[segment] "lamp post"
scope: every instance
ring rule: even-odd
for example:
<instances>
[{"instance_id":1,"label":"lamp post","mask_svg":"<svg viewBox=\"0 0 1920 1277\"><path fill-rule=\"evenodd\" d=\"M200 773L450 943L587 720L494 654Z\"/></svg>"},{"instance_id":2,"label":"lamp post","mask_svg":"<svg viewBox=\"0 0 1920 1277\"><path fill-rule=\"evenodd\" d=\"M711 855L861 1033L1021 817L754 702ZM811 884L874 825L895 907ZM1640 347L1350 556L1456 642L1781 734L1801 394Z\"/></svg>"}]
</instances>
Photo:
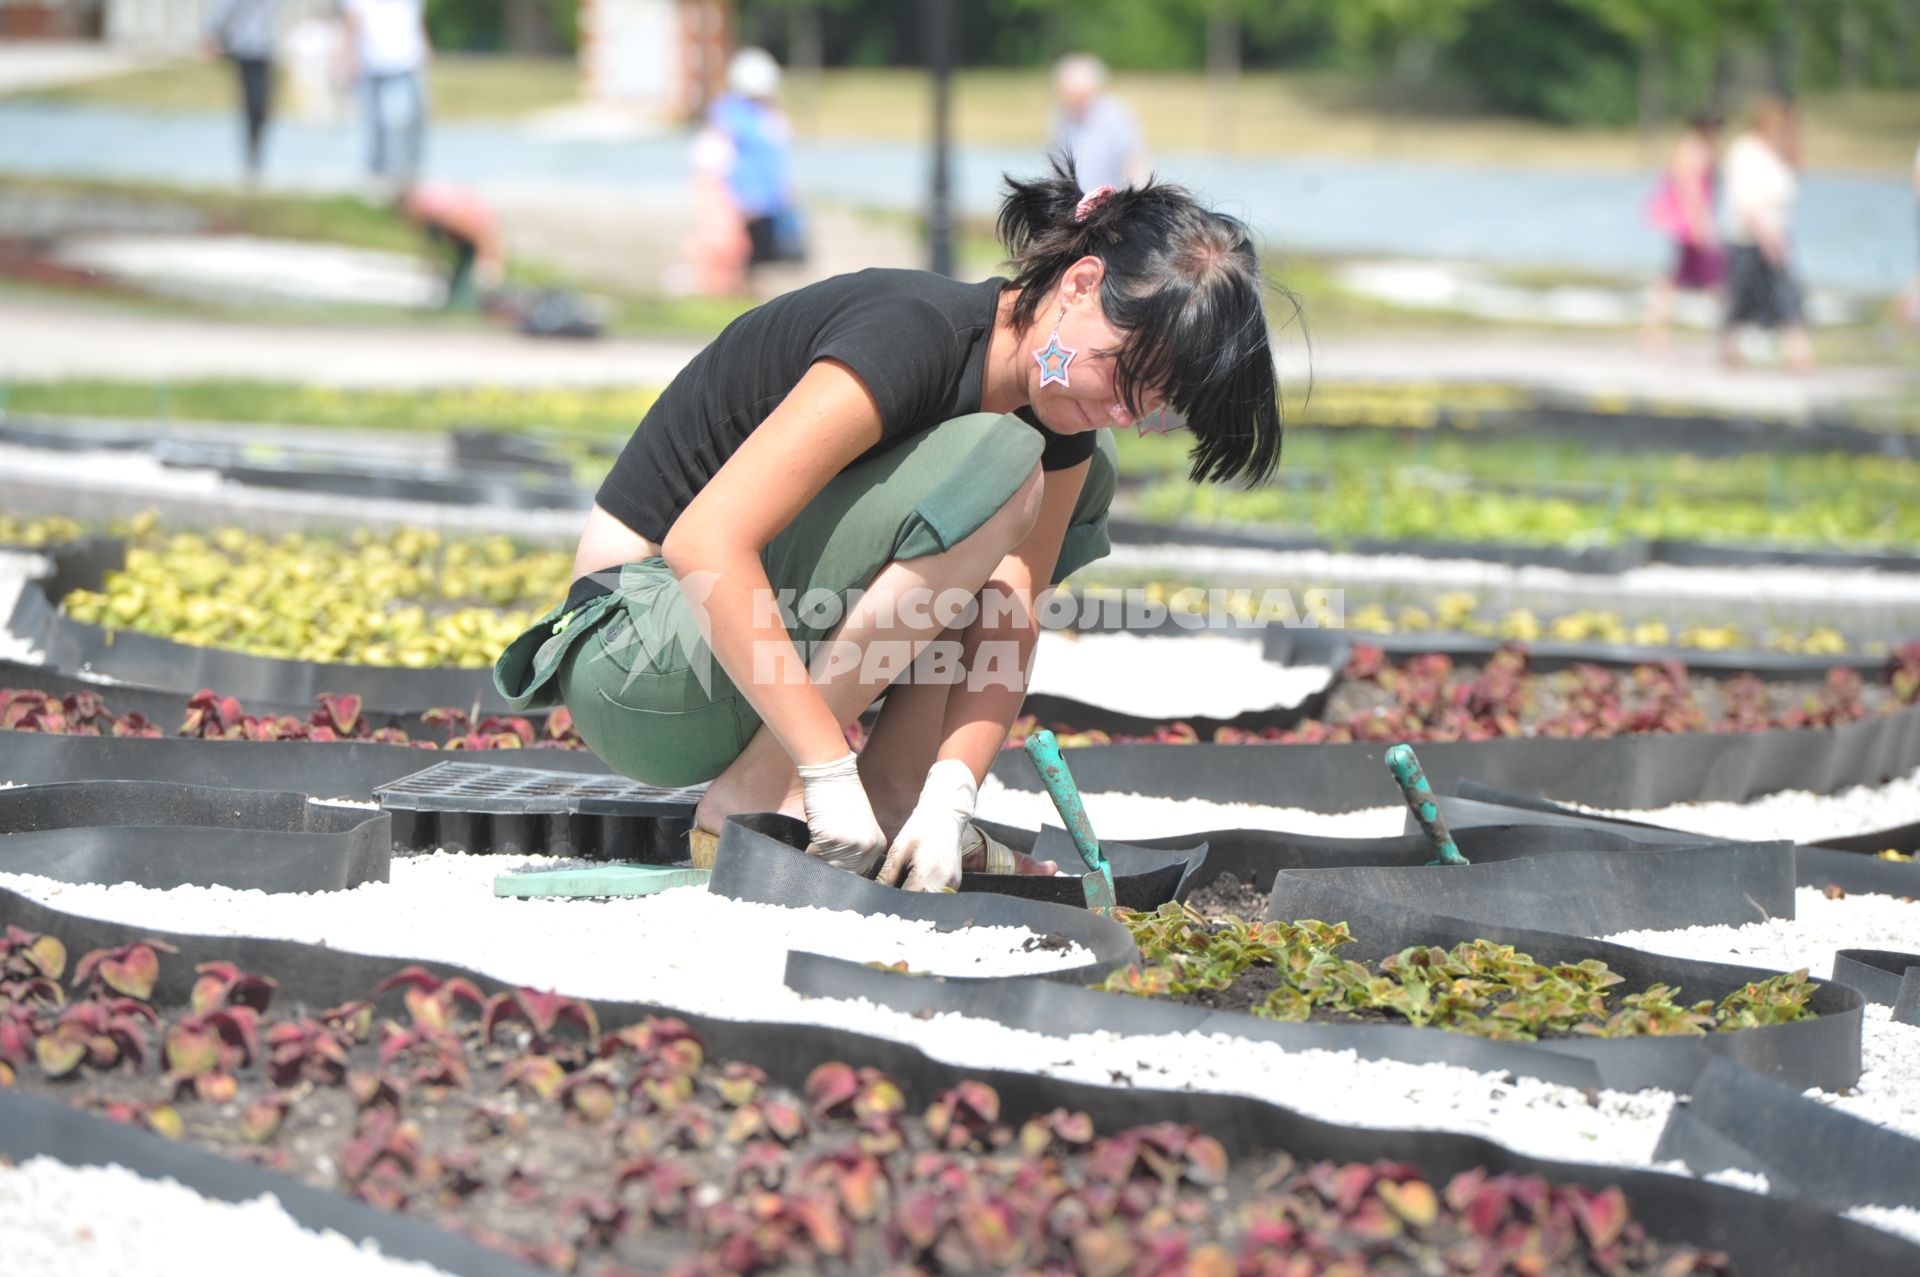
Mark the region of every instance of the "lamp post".
<instances>
[{"instance_id":1,"label":"lamp post","mask_svg":"<svg viewBox=\"0 0 1920 1277\"><path fill-rule=\"evenodd\" d=\"M952 276L954 267L951 180L951 87L954 37L952 0L923 0L928 64L933 76L933 145L930 196L927 216L931 269L938 274Z\"/></svg>"}]
</instances>

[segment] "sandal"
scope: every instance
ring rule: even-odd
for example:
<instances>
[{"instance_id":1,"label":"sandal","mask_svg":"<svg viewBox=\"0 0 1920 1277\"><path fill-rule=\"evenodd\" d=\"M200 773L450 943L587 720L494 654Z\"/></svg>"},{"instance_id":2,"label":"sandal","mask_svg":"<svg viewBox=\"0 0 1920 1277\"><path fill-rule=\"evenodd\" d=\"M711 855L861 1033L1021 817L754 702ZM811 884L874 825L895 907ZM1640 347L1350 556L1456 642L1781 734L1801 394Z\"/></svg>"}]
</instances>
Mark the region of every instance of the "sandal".
<instances>
[{"instance_id":1,"label":"sandal","mask_svg":"<svg viewBox=\"0 0 1920 1277\"><path fill-rule=\"evenodd\" d=\"M970 823L968 829L972 836L978 838L985 851L985 866L972 872L1001 875L1017 874L1016 853L1010 848L980 830L977 826ZM963 853L963 858L978 848L969 845Z\"/></svg>"},{"instance_id":2,"label":"sandal","mask_svg":"<svg viewBox=\"0 0 1920 1277\"><path fill-rule=\"evenodd\" d=\"M712 869L717 855L718 835L694 826L689 830L688 839L690 858L693 868Z\"/></svg>"}]
</instances>

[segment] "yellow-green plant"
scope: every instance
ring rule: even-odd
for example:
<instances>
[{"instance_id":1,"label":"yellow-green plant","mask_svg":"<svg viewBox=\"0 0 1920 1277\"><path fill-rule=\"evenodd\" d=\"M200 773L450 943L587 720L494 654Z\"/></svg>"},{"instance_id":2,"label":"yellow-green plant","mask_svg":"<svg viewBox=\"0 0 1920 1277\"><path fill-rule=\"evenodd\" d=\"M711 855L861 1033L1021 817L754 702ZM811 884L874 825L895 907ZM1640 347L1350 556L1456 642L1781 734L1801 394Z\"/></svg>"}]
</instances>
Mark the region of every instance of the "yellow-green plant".
<instances>
[{"instance_id":1,"label":"yellow-green plant","mask_svg":"<svg viewBox=\"0 0 1920 1277\"><path fill-rule=\"evenodd\" d=\"M1815 1016L1809 1005L1816 990L1805 969L1743 986L1720 1001L1681 1005L1678 990L1662 984L1622 996L1617 1011L1609 1001L1624 978L1596 958L1548 966L1510 946L1479 939L1445 948L1413 945L1370 966L1338 956L1336 950L1354 940L1346 924L1314 920L1250 922L1239 918L1208 919L1184 904L1168 903L1152 914L1121 909L1116 915L1130 930L1145 964L1111 974L1100 988L1142 996L1177 997L1232 988L1254 966L1270 966L1283 982L1250 1010L1262 1018L1299 1021L1321 1014L1398 1016L1410 1023L1516 1042L1569 1034L1603 1037L1701 1034L1780 1024Z\"/></svg>"}]
</instances>

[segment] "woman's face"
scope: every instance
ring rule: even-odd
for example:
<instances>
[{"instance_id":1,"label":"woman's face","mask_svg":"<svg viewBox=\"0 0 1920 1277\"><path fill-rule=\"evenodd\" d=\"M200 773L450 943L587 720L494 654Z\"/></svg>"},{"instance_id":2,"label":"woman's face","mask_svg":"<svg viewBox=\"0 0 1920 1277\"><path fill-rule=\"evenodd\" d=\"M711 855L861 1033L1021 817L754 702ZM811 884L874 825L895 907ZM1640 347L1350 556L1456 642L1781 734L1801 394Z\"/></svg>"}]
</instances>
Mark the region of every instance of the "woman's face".
<instances>
[{"instance_id":1,"label":"woman's face","mask_svg":"<svg viewBox=\"0 0 1920 1277\"><path fill-rule=\"evenodd\" d=\"M1064 435L1106 428L1134 426L1145 418L1152 423L1163 402L1160 395L1147 392L1144 403L1127 405L1117 388L1117 351L1125 335L1108 321L1099 303L1099 260L1086 259L1070 271L1048 315L1036 325L1027 366L1029 397L1034 413L1048 429ZM1075 352L1065 366L1067 385L1047 375L1048 366L1059 367L1060 359L1049 352L1049 336L1057 330L1060 349Z\"/></svg>"}]
</instances>

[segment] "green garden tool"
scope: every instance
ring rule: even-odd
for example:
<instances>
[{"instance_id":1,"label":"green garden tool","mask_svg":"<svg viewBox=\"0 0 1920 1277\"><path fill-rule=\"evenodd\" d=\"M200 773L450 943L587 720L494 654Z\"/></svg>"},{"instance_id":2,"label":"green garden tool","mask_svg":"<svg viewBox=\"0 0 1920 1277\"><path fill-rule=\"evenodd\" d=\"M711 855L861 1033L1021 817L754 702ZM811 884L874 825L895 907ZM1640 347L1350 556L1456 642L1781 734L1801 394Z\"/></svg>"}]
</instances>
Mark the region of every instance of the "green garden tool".
<instances>
[{"instance_id":1,"label":"green garden tool","mask_svg":"<svg viewBox=\"0 0 1920 1277\"><path fill-rule=\"evenodd\" d=\"M494 879L493 894L497 897L537 898L595 898L644 896L684 886L706 886L711 870L680 866L615 863L583 863L562 867L500 874Z\"/></svg>"},{"instance_id":2,"label":"green garden tool","mask_svg":"<svg viewBox=\"0 0 1920 1277\"><path fill-rule=\"evenodd\" d=\"M1459 851L1437 806L1431 787L1411 746L1403 742L1389 747L1385 754L1385 760L1418 824L1437 853L1437 858L1427 863L1432 866L1463 865L1471 863Z\"/></svg>"},{"instance_id":3,"label":"green garden tool","mask_svg":"<svg viewBox=\"0 0 1920 1277\"><path fill-rule=\"evenodd\" d=\"M1080 794L1062 755L1054 733L1040 728L1026 738L1024 746L1087 868L1082 880L1086 905L1090 910L1111 911L1117 903L1110 866L1095 837Z\"/></svg>"}]
</instances>

